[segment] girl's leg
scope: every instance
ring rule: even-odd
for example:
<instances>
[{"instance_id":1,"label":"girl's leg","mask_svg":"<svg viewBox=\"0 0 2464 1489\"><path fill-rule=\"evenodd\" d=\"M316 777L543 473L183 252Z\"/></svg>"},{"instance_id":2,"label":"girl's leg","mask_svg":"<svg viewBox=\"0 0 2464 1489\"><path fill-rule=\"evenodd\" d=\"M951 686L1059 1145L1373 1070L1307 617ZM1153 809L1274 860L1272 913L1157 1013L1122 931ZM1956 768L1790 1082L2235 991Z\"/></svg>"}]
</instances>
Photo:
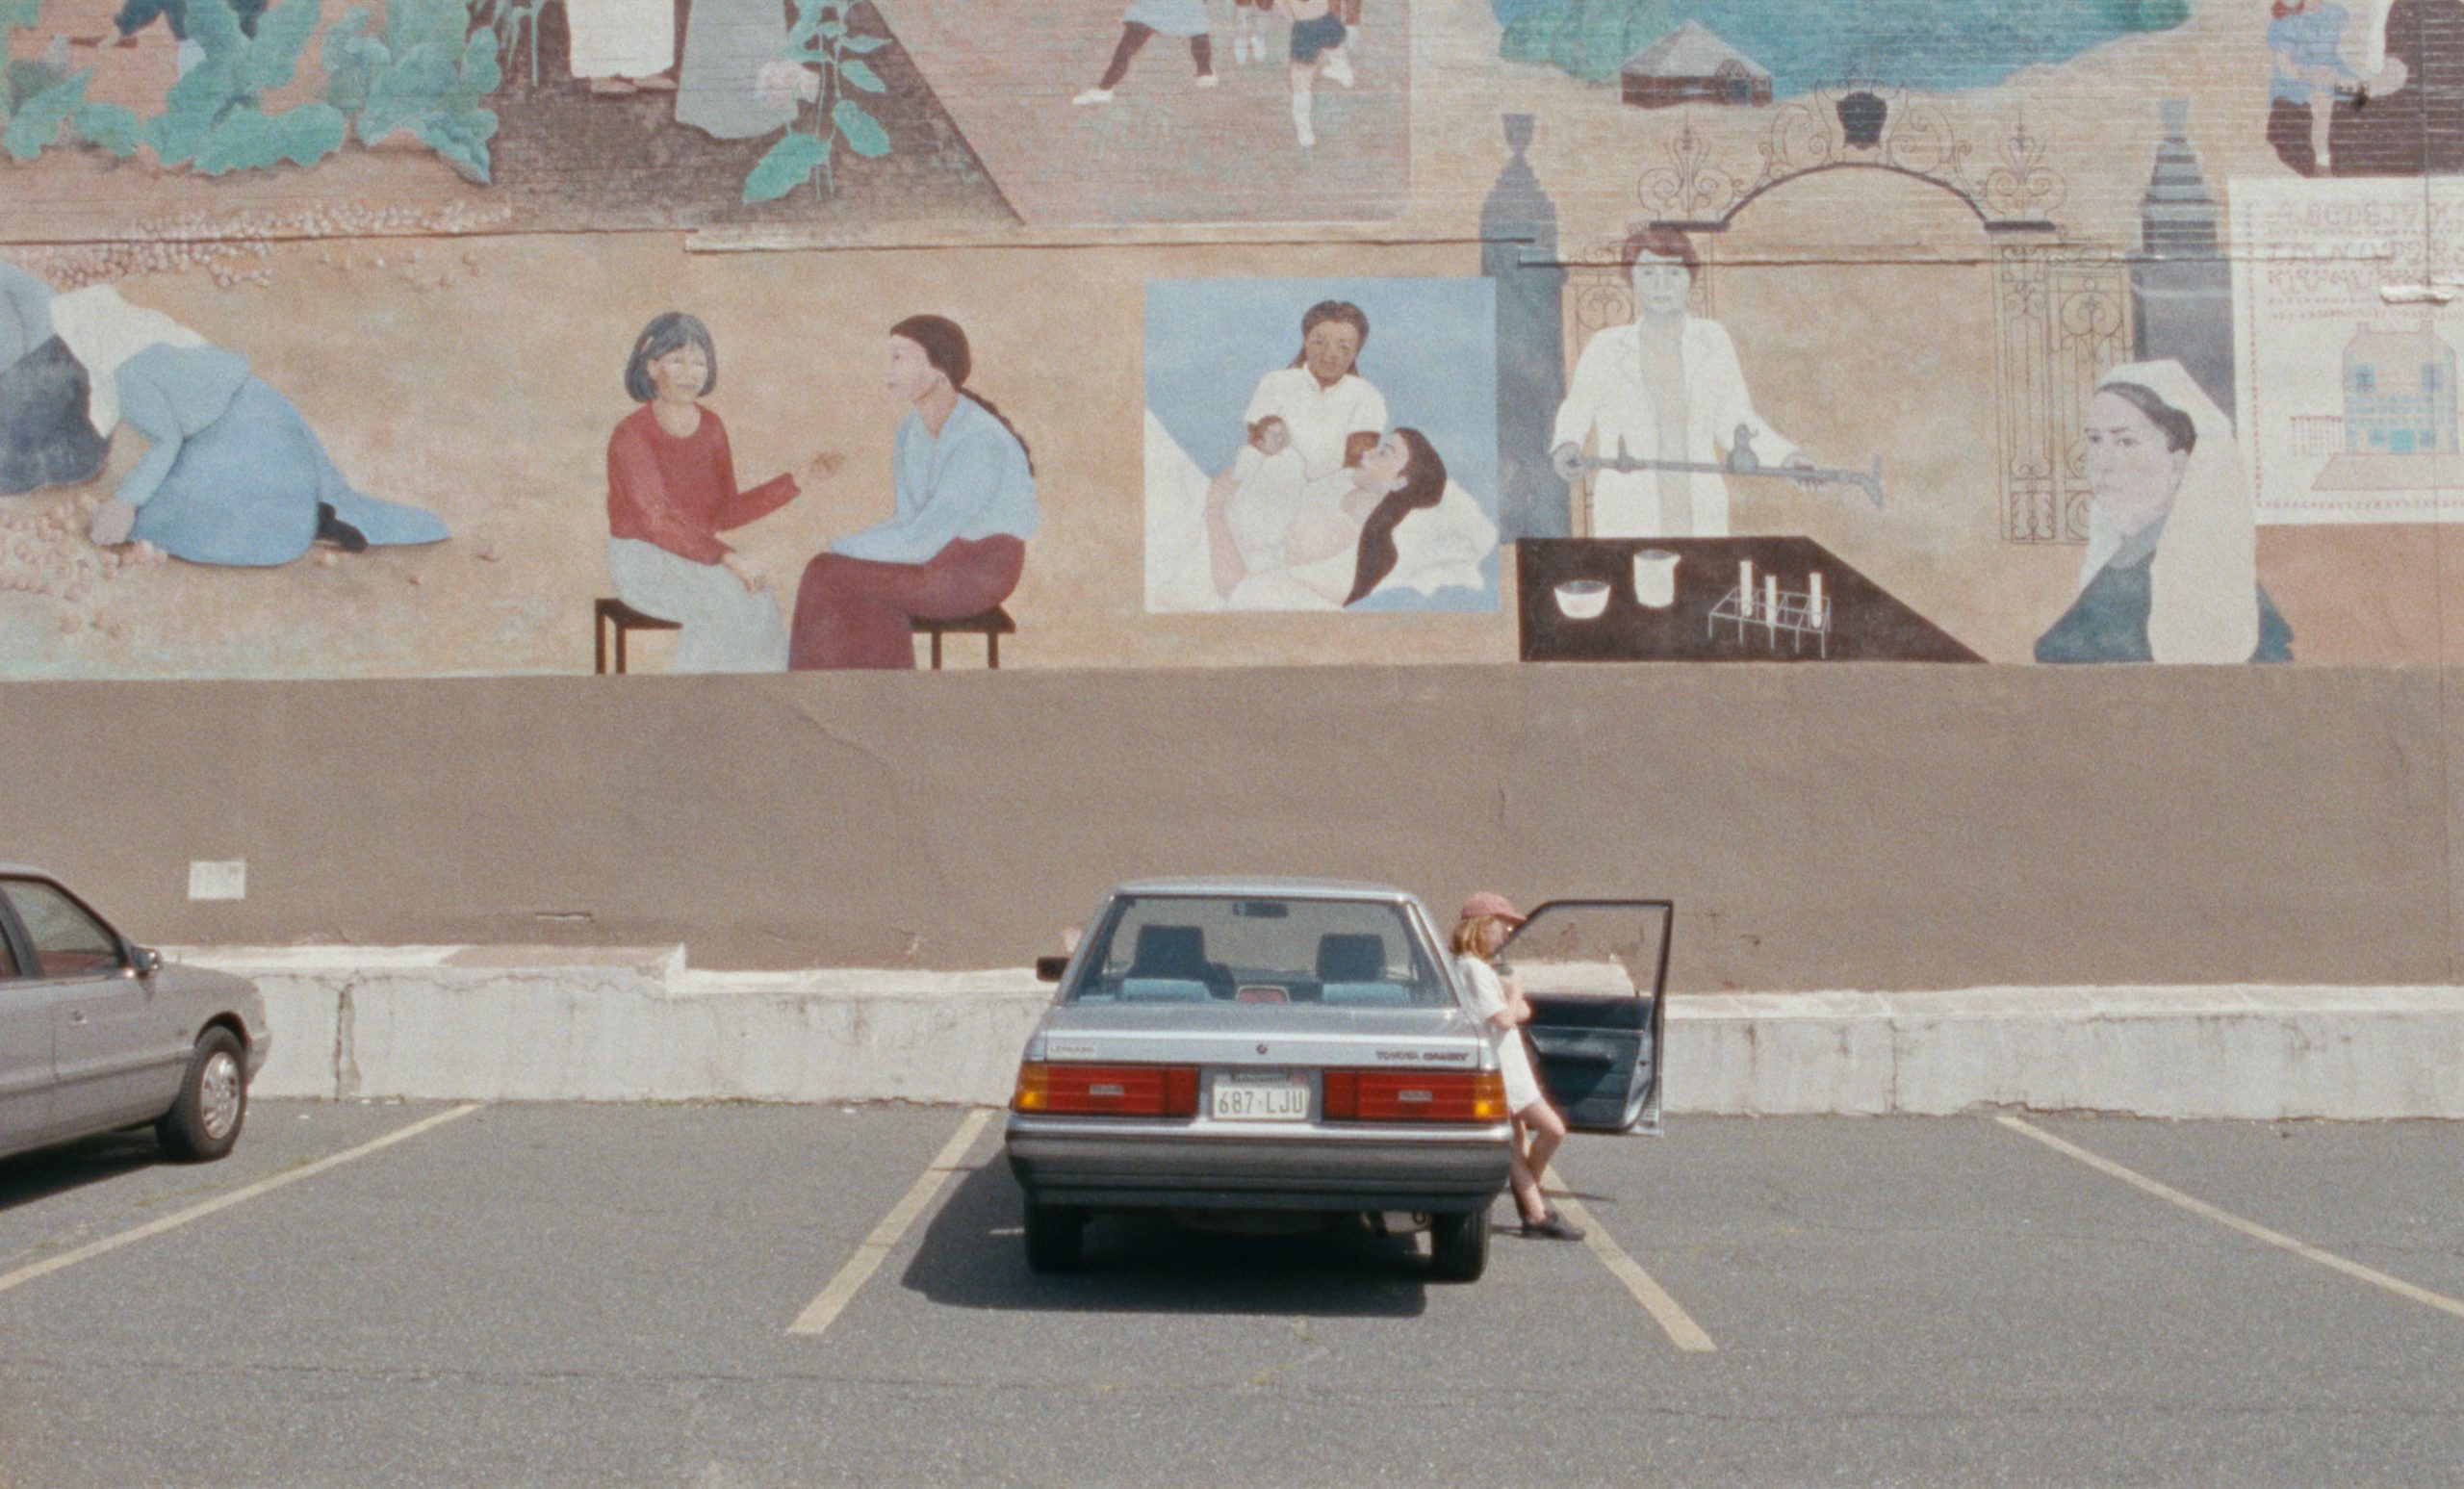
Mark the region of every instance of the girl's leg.
<instances>
[{"instance_id":1,"label":"girl's leg","mask_svg":"<svg viewBox=\"0 0 2464 1489\"><path fill-rule=\"evenodd\" d=\"M1313 146L1315 142L1313 124L1313 95L1316 68L1314 64L1294 63L1290 70L1292 91L1291 107L1298 143L1304 147Z\"/></svg>"},{"instance_id":2,"label":"girl's leg","mask_svg":"<svg viewBox=\"0 0 2464 1489\"><path fill-rule=\"evenodd\" d=\"M1110 101L1113 90L1125 76L1135 56L1153 33L1152 28L1136 21L1126 21L1115 53L1098 85L1075 96L1072 101L1078 104L1097 104Z\"/></svg>"},{"instance_id":3,"label":"girl's leg","mask_svg":"<svg viewBox=\"0 0 2464 1489\"><path fill-rule=\"evenodd\" d=\"M1527 1224L1539 1224L1547 1216L1547 1206L1538 1182L1518 1150L1510 1159L1510 1182L1521 1219Z\"/></svg>"},{"instance_id":4,"label":"girl's leg","mask_svg":"<svg viewBox=\"0 0 2464 1489\"><path fill-rule=\"evenodd\" d=\"M1518 1128L1529 1132L1528 1145L1524 1158L1537 1184L1546 1172L1550 1161L1565 1140L1568 1130L1562 1117L1545 1100L1518 1114Z\"/></svg>"},{"instance_id":5,"label":"girl's leg","mask_svg":"<svg viewBox=\"0 0 2464 1489\"><path fill-rule=\"evenodd\" d=\"M1190 49L1195 67L1198 86L1212 86L1215 80L1212 62L1212 39L1210 34L1201 33L1190 39Z\"/></svg>"},{"instance_id":6,"label":"girl's leg","mask_svg":"<svg viewBox=\"0 0 2464 1489\"><path fill-rule=\"evenodd\" d=\"M2320 174L2331 174L2330 139L2333 107L2336 94L2331 87L2314 86L2309 105L2312 152Z\"/></svg>"}]
</instances>

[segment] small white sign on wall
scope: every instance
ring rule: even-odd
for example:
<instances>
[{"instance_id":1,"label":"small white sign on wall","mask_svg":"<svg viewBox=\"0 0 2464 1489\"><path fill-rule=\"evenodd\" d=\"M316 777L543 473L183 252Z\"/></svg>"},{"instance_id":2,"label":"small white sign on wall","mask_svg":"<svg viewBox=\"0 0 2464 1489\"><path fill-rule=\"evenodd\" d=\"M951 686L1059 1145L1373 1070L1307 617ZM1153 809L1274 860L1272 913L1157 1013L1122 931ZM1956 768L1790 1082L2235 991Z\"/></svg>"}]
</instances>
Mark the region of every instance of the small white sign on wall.
<instances>
[{"instance_id":1,"label":"small white sign on wall","mask_svg":"<svg viewBox=\"0 0 2464 1489\"><path fill-rule=\"evenodd\" d=\"M245 897L246 861L243 860L192 860L190 865L188 897L192 900L240 900Z\"/></svg>"}]
</instances>

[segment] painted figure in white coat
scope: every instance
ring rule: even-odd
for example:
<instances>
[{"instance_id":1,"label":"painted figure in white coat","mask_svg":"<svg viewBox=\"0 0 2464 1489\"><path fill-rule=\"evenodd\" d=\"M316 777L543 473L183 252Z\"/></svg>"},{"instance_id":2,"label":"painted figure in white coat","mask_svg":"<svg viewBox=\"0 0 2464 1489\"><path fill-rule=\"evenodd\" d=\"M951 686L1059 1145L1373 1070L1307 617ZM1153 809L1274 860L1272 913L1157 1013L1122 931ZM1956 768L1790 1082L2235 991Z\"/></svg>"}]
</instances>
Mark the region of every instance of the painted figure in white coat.
<instances>
[{"instance_id":1,"label":"painted figure in white coat","mask_svg":"<svg viewBox=\"0 0 2464 1489\"><path fill-rule=\"evenodd\" d=\"M1620 449L1635 459L1714 464L1722 461L1741 428L1749 433L1753 457L1760 464L1809 468L1811 463L1760 417L1751 401L1733 344L1719 322L1688 315L1688 299L1701 261L1682 231L1656 226L1632 234L1623 246L1637 307L1633 322L1597 332L1584 348L1555 420L1552 458L1558 475L1572 485L1583 476L1578 462L1587 441L1598 457L1614 459ZM1595 471L1591 486L1591 535L1606 537L1723 536L1730 532L1730 498L1725 478L1715 473Z\"/></svg>"}]
</instances>

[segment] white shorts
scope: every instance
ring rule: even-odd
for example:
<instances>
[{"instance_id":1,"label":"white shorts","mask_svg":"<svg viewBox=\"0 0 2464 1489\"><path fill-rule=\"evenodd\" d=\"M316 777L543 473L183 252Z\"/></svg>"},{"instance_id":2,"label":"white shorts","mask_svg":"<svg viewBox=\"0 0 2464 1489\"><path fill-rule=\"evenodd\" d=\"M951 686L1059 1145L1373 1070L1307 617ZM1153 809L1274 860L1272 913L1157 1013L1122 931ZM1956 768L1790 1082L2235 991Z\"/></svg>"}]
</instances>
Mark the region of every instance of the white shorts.
<instances>
[{"instance_id":1,"label":"white shorts","mask_svg":"<svg viewBox=\"0 0 2464 1489\"><path fill-rule=\"evenodd\" d=\"M1507 1106L1510 1113L1519 1114L1546 1098L1530 1064L1524 1036L1518 1031L1498 1035L1498 1042Z\"/></svg>"}]
</instances>

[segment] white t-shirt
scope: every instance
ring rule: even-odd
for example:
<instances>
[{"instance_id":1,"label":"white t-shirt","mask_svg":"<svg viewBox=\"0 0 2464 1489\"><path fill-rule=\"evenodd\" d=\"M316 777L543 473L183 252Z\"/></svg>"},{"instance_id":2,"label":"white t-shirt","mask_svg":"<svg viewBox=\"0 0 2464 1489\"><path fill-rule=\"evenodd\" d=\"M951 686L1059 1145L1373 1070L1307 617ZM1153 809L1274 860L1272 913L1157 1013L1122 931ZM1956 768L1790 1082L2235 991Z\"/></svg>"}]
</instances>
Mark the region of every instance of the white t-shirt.
<instances>
[{"instance_id":1,"label":"white t-shirt","mask_svg":"<svg viewBox=\"0 0 2464 1489\"><path fill-rule=\"evenodd\" d=\"M1318 476L1342 468L1347 436L1359 431L1385 432L1388 414L1383 395L1356 373L1348 373L1331 387L1322 387L1305 366L1270 371L1261 378L1244 419L1250 424L1270 416L1283 419L1309 475Z\"/></svg>"},{"instance_id":2,"label":"white t-shirt","mask_svg":"<svg viewBox=\"0 0 2464 1489\"><path fill-rule=\"evenodd\" d=\"M1492 1020L1508 1011L1502 981L1491 965L1476 957L1462 956L1455 959L1462 982L1469 994L1473 1012L1498 1048L1509 1112L1520 1113L1546 1097L1535 1076L1519 1029L1500 1029Z\"/></svg>"}]
</instances>

